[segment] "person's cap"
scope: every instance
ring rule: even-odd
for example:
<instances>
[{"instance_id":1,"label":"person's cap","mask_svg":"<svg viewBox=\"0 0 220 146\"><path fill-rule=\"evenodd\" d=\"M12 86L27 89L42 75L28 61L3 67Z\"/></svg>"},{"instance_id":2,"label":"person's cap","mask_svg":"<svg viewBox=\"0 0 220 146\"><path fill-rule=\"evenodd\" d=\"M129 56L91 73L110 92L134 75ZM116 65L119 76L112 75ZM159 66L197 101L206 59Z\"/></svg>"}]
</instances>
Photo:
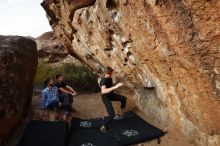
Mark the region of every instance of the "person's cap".
<instances>
[{"instance_id":1,"label":"person's cap","mask_svg":"<svg viewBox=\"0 0 220 146\"><path fill-rule=\"evenodd\" d=\"M57 79L61 76L63 75L61 74L57 74L56 76L56 80Z\"/></svg>"}]
</instances>

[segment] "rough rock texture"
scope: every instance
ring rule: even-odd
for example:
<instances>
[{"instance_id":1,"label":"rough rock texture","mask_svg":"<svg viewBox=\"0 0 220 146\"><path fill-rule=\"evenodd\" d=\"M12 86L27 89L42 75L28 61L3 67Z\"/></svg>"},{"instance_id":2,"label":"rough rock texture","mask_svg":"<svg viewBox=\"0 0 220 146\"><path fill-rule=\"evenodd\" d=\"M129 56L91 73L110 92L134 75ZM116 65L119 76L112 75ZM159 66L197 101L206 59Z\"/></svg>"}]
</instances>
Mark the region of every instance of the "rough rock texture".
<instances>
[{"instance_id":1,"label":"rough rock texture","mask_svg":"<svg viewBox=\"0 0 220 146\"><path fill-rule=\"evenodd\" d=\"M164 126L176 128L186 135L189 139L201 145L212 146L220 145L220 104L218 100L220 97L220 0L130 0L58 0L54 1L50 0L44 0L42 4L46 12L51 26L58 37L71 54L98 72L102 70L104 66L113 66L117 71L117 79L124 82L126 86L125 94L130 98L135 99L137 105L145 114L153 117L160 121Z\"/></svg>"},{"instance_id":2,"label":"rough rock texture","mask_svg":"<svg viewBox=\"0 0 220 146\"><path fill-rule=\"evenodd\" d=\"M32 97L33 89L33 82L37 66L37 49L36 44L33 40L26 38L18 36L0 36L0 145L4 144L11 133L18 124L19 122L27 112L27 111L30 106Z\"/></svg>"},{"instance_id":3,"label":"rough rock texture","mask_svg":"<svg viewBox=\"0 0 220 146\"><path fill-rule=\"evenodd\" d=\"M53 32L47 32L43 34L35 39L36 43L37 43L37 47L38 53L39 58L45 58L48 60L45 62L52 63L57 62L64 58L68 56L68 52L67 52L59 41L56 37Z\"/></svg>"},{"instance_id":4,"label":"rough rock texture","mask_svg":"<svg viewBox=\"0 0 220 146\"><path fill-rule=\"evenodd\" d=\"M60 42L55 35L54 32L50 31L52 32L47 32L36 38L35 40L37 44L38 56L41 60L42 58L45 63L50 63L52 67L63 63L71 63L80 64L78 60L74 59L75 58L71 56Z\"/></svg>"}]
</instances>

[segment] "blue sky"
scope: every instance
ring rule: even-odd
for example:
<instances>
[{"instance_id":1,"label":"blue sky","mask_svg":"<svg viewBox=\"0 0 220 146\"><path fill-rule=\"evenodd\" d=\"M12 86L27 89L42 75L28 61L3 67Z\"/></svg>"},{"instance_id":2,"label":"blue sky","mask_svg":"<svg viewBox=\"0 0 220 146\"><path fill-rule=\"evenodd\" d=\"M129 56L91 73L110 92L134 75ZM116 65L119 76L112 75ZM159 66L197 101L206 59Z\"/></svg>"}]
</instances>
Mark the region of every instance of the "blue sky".
<instances>
[{"instance_id":1,"label":"blue sky","mask_svg":"<svg viewBox=\"0 0 220 146\"><path fill-rule=\"evenodd\" d=\"M51 27L49 25L48 20L47 20L45 11L43 9L40 4L43 0L0 0L0 35L13 35L30 36L35 37L39 36L45 32L50 31L51 31Z\"/></svg>"}]
</instances>

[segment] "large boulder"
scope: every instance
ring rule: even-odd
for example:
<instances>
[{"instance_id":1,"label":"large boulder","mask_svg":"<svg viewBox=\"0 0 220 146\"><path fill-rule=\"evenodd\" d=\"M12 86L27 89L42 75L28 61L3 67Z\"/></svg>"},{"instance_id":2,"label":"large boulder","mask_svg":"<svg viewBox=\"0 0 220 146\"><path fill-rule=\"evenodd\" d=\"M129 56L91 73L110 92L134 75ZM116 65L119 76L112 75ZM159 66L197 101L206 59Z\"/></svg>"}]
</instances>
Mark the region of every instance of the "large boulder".
<instances>
[{"instance_id":1,"label":"large boulder","mask_svg":"<svg viewBox=\"0 0 220 146\"><path fill-rule=\"evenodd\" d=\"M220 96L220 8L220 0L214 0L125 0L58 0L54 1L48 0L44 0L42 5L46 12L50 24L56 35L67 49L69 53L77 58L83 63L88 65L96 71L102 71L103 66L113 66L117 72L117 77L121 79L125 84L127 88L125 94L136 101L136 104L146 115L151 116L168 128L173 127L181 131L191 140L201 145L213 146L220 145L220 104L218 100Z\"/></svg>"},{"instance_id":2,"label":"large boulder","mask_svg":"<svg viewBox=\"0 0 220 146\"><path fill-rule=\"evenodd\" d=\"M33 82L37 67L37 60L38 62L37 53L37 49L35 41L24 37L16 36L0 36L0 120L0 145L3 145L12 132L23 118L28 111L29 106L30 107L33 91Z\"/></svg>"}]
</instances>

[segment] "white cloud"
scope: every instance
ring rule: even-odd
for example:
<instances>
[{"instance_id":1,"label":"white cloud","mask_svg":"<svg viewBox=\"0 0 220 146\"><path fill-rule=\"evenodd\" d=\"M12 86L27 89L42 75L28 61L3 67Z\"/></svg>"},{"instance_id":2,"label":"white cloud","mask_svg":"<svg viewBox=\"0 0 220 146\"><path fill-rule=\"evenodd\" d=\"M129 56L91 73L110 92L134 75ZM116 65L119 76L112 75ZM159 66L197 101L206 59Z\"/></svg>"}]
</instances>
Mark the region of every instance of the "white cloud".
<instances>
[{"instance_id":1,"label":"white cloud","mask_svg":"<svg viewBox=\"0 0 220 146\"><path fill-rule=\"evenodd\" d=\"M45 11L43 9L39 4L43 1L41 0L0 0L0 21L1 19L0 26L0 35L19 35L26 36L30 35L31 36L36 37L47 31L50 31L51 29L47 20Z\"/></svg>"}]
</instances>

